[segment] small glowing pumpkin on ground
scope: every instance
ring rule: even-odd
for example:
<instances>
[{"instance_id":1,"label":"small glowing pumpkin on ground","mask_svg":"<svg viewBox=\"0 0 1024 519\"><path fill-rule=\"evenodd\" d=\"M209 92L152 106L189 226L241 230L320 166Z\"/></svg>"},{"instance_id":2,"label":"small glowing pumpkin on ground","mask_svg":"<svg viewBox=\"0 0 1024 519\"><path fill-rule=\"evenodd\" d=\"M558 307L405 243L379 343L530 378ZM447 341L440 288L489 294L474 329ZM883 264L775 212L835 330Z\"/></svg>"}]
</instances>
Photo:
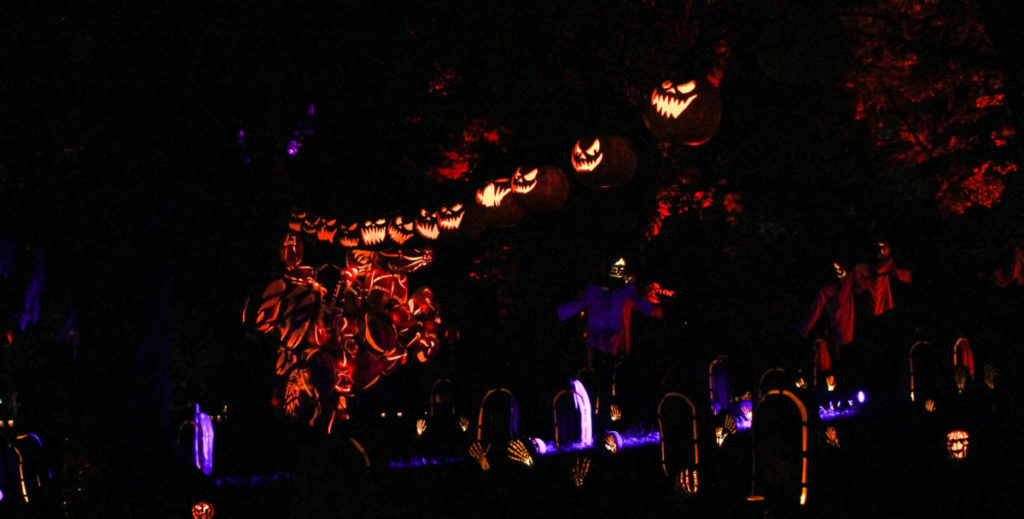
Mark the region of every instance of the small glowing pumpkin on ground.
<instances>
[{"instance_id":1,"label":"small glowing pumpkin on ground","mask_svg":"<svg viewBox=\"0 0 1024 519\"><path fill-rule=\"evenodd\" d=\"M618 186L624 184L634 177L637 167L637 158L631 142L622 136L602 135L594 137L583 137L576 142L571 155L571 162L578 179L584 185L595 188L605 188Z\"/></svg>"},{"instance_id":2,"label":"small glowing pumpkin on ground","mask_svg":"<svg viewBox=\"0 0 1024 519\"><path fill-rule=\"evenodd\" d=\"M645 124L655 138L662 141L693 146L701 145L709 141L717 132L721 123L721 99L718 86L708 78L698 78L679 82L672 80L667 80L653 90L644 115Z\"/></svg>"},{"instance_id":3,"label":"small glowing pumpkin on ground","mask_svg":"<svg viewBox=\"0 0 1024 519\"><path fill-rule=\"evenodd\" d=\"M967 458L969 442L969 432L962 430L952 430L947 435L947 449L949 454L949 458L953 460L963 460Z\"/></svg>"},{"instance_id":4,"label":"small glowing pumpkin on ground","mask_svg":"<svg viewBox=\"0 0 1024 519\"><path fill-rule=\"evenodd\" d=\"M213 505L207 502L201 501L196 503L192 506L191 513L193 519L212 519L215 515L215 511Z\"/></svg>"}]
</instances>

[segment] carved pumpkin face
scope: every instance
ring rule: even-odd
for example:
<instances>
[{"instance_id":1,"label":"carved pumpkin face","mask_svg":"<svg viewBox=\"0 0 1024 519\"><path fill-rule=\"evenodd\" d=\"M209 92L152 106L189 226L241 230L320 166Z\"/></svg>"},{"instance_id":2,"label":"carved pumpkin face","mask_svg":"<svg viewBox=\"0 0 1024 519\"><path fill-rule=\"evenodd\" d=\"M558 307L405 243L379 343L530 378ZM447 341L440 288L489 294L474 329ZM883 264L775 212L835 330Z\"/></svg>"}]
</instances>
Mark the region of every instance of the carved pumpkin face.
<instances>
[{"instance_id":1,"label":"carved pumpkin face","mask_svg":"<svg viewBox=\"0 0 1024 519\"><path fill-rule=\"evenodd\" d=\"M667 80L653 90L644 116L645 124L656 138L663 141L694 146L706 143L717 133L721 122L721 99L718 87L704 77L680 82Z\"/></svg>"},{"instance_id":2,"label":"carved pumpkin face","mask_svg":"<svg viewBox=\"0 0 1024 519\"><path fill-rule=\"evenodd\" d=\"M569 198L570 184L566 175L561 169L553 166L540 166L535 168L527 167L520 168L513 177L513 189L517 196L517 200L524 209L535 212L555 210L561 208ZM530 174L533 170L537 170L533 187L528 186ZM524 171L528 174L522 175L522 180L517 180L519 174Z\"/></svg>"},{"instance_id":3,"label":"carved pumpkin face","mask_svg":"<svg viewBox=\"0 0 1024 519\"><path fill-rule=\"evenodd\" d=\"M439 235L438 218L438 214L435 212L430 212L425 209L421 209L420 216L416 219L415 224L416 230L421 237L432 240L436 239Z\"/></svg>"},{"instance_id":4,"label":"carved pumpkin face","mask_svg":"<svg viewBox=\"0 0 1024 519\"><path fill-rule=\"evenodd\" d=\"M192 519L213 519L215 512L213 505L207 502L196 502L191 509Z\"/></svg>"},{"instance_id":5,"label":"carved pumpkin face","mask_svg":"<svg viewBox=\"0 0 1024 519\"><path fill-rule=\"evenodd\" d=\"M498 179L489 183L483 188L477 191L476 196L477 203L485 207L492 208L500 206L507 195L512 192L512 185L510 179Z\"/></svg>"},{"instance_id":6,"label":"carved pumpkin face","mask_svg":"<svg viewBox=\"0 0 1024 519\"><path fill-rule=\"evenodd\" d=\"M878 260L885 260L891 257L891 248L888 243L882 242L877 242L878 252Z\"/></svg>"},{"instance_id":7,"label":"carved pumpkin face","mask_svg":"<svg viewBox=\"0 0 1024 519\"><path fill-rule=\"evenodd\" d=\"M969 444L969 434L967 431L959 430L952 430L947 435L947 448L950 459L957 460L962 460L967 458L967 451Z\"/></svg>"},{"instance_id":8,"label":"carved pumpkin face","mask_svg":"<svg viewBox=\"0 0 1024 519\"><path fill-rule=\"evenodd\" d=\"M622 137L605 135L603 136L582 138L575 144L571 157L573 167L580 182L589 187L600 188L614 187L625 183L632 179L637 169L637 158L630 141Z\"/></svg>"},{"instance_id":9,"label":"carved pumpkin face","mask_svg":"<svg viewBox=\"0 0 1024 519\"><path fill-rule=\"evenodd\" d=\"M516 169L512 177L512 187L514 192L518 194L526 194L533 190L537 185L539 172L538 168L527 168L521 167Z\"/></svg>"},{"instance_id":10,"label":"carved pumpkin face","mask_svg":"<svg viewBox=\"0 0 1024 519\"><path fill-rule=\"evenodd\" d=\"M438 224L441 229L448 230L458 230L464 216L464 206L460 203L456 203L449 206L443 206L438 213Z\"/></svg>"},{"instance_id":11,"label":"carved pumpkin face","mask_svg":"<svg viewBox=\"0 0 1024 519\"><path fill-rule=\"evenodd\" d=\"M346 248L353 248L359 246L360 240L359 223L354 223L346 227L338 229L340 234L336 235L337 243Z\"/></svg>"},{"instance_id":12,"label":"carved pumpkin face","mask_svg":"<svg viewBox=\"0 0 1024 519\"><path fill-rule=\"evenodd\" d=\"M584 140L577 141L572 154L571 161L575 170L582 173L594 171L600 164L604 157L601 148L601 144L599 139L594 139L584 148Z\"/></svg>"},{"instance_id":13,"label":"carved pumpkin face","mask_svg":"<svg viewBox=\"0 0 1024 519\"><path fill-rule=\"evenodd\" d=\"M415 222L410 220L406 222L401 215L396 215L388 224L387 234L391 241L399 245L403 244L415 235Z\"/></svg>"},{"instance_id":14,"label":"carved pumpkin face","mask_svg":"<svg viewBox=\"0 0 1024 519\"><path fill-rule=\"evenodd\" d=\"M322 221L316 233L318 241L332 242L338 230L337 219Z\"/></svg>"},{"instance_id":15,"label":"carved pumpkin face","mask_svg":"<svg viewBox=\"0 0 1024 519\"><path fill-rule=\"evenodd\" d=\"M382 243L385 239L387 226L387 220L383 218L373 220L368 220L364 222L360 234L363 245L370 246Z\"/></svg>"}]
</instances>

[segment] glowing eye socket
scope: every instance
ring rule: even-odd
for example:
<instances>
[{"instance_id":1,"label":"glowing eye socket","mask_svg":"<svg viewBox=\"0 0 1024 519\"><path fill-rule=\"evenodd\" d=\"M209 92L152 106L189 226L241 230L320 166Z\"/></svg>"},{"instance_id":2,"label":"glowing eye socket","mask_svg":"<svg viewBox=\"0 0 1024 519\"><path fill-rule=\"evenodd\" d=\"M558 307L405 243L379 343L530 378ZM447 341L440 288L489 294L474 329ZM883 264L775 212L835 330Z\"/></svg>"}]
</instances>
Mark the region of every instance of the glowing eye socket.
<instances>
[{"instance_id":1,"label":"glowing eye socket","mask_svg":"<svg viewBox=\"0 0 1024 519\"><path fill-rule=\"evenodd\" d=\"M696 82L692 80L684 84L680 85L676 87L679 93L686 94L692 92L696 87Z\"/></svg>"},{"instance_id":2,"label":"glowing eye socket","mask_svg":"<svg viewBox=\"0 0 1024 519\"><path fill-rule=\"evenodd\" d=\"M369 227L373 225L373 222L368 220L363 223L364 227Z\"/></svg>"},{"instance_id":3,"label":"glowing eye socket","mask_svg":"<svg viewBox=\"0 0 1024 519\"><path fill-rule=\"evenodd\" d=\"M584 153L583 152L580 146L579 141L575 146L573 152L576 155L581 155Z\"/></svg>"},{"instance_id":4,"label":"glowing eye socket","mask_svg":"<svg viewBox=\"0 0 1024 519\"><path fill-rule=\"evenodd\" d=\"M673 87L674 86L672 82L667 80L668 81L663 82L661 86L665 89L669 89Z\"/></svg>"},{"instance_id":5,"label":"glowing eye socket","mask_svg":"<svg viewBox=\"0 0 1024 519\"><path fill-rule=\"evenodd\" d=\"M378 225L378 226L386 224L386 219L380 219L376 221L376 225Z\"/></svg>"},{"instance_id":6,"label":"glowing eye socket","mask_svg":"<svg viewBox=\"0 0 1024 519\"><path fill-rule=\"evenodd\" d=\"M349 229L347 230L352 231L357 229L359 224L358 223L354 223L347 228Z\"/></svg>"},{"instance_id":7,"label":"glowing eye socket","mask_svg":"<svg viewBox=\"0 0 1024 519\"><path fill-rule=\"evenodd\" d=\"M595 155L600 152L600 145L599 140L595 140L593 145L587 150L586 154L591 156Z\"/></svg>"},{"instance_id":8,"label":"glowing eye socket","mask_svg":"<svg viewBox=\"0 0 1024 519\"><path fill-rule=\"evenodd\" d=\"M522 176L527 181L532 181L537 177L538 173L538 169L535 168L529 172Z\"/></svg>"},{"instance_id":9,"label":"glowing eye socket","mask_svg":"<svg viewBox=\"0 0 1024 519\"><path fill-rule=\"evenodd\" d=\"M426 209L421 209L420 213L421 217L427 217L429 214Z\"/></svg>"},{"instance_id":10,"label":"glowing eye socket","mask_svg":"<svg viewBox=\"0 0 1024 519\"><path fill-rule=\"evenodd\" d=\"M456 212L462 210L463 206L460 202L459 204L456 204L451 207L451 211Z\"/></svg>"}]
</instances>

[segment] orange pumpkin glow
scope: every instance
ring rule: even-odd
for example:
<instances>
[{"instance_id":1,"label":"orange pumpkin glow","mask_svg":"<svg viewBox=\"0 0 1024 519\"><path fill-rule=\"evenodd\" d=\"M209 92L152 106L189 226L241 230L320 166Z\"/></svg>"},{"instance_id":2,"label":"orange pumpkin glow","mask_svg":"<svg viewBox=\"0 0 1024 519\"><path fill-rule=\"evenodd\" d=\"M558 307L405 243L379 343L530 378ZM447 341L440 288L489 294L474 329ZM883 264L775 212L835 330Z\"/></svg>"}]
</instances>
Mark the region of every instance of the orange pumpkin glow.
<instances>
[{"instance_id":1,"label":"orange pumpkin glow","mask_svg":"<svg viewBox=\"0 0 1024 519\"><path fill-rule=\"evenodd\" d=\"M497 179L485 185L485 187L477 191L476 196L477 203L485 207L494 208L500 206L507 195L512 192L512 185L510 179Z\"/></svg>"},{"instance_id":2,"label":"orange pumpkin glow","mask_svg":"<svg viewBox=\"0 0 1024 519\"><path fill-rule=\"evenodd\" d=\"M517 170L517 174L521 171L531 172L536 169L537 174L532 187L526 187L529 185L525 174L523 180L517 181L517 175L513 175L513 185L517 200L522 207L528 211L537 212L550 211L560 209L567 202L570 191L570 185L567 175L559 168L552 166L540 166L535 168L522 167Z\"/></svg>"},{"instance_id":3,"label":"orange pumpkin glow","mask_svg":"<svg viewBox=\"0 0 1024 519\"><path fill-rule=\"evenodd\" d=\"M607 188L621 185L631 180L637 170L637 158L631 142L624 137L608 135L593 137L584 137L576 142L571 155L571 162L580 182L589 187L600 188Z\"/></svg>"},{"instance_id":4,"label":"orange pumpkin glow","mask_svg":"<svg viewBox=\"0 0 1024 519\"><path fill-rule=\"evenodd\" d=\"M969 442L969 432L962 430L952 430L947 435L947 448L950 459L957 460L962 460L967 458Z\"/></svg>"},{"instance_id":5,"label":"orange pumpkin glow","mask_svg":"<svg viewBox=\"0 0 1024 519\"><path fill-rule=\"evenodd\" d=\"M537 186L539 173L538 168L527 168L521 167L516 169L512 177L512 188L515 193L520 194L526 194L530 192Z\"/></svg>"},{"instance_id":6,"label":"orange pumpkin glow","mask_svg":"<svg viewBox=\"0 0 1024 519\"><path fill-rule=\"evenodd\" d=\"M678 82L667 80L653 90L644 117L645 123L656 139L673 143L697 146L706 143L717 133L721 122L721 99L718 87L706 78Z\"/></svg>"},{"instance_id":7,"label":"orange pumpkin glow","mask_svg":"<svg viewBox=\"0 0 1024 519\"><path fill-rule=\"evenodd\" d=\"M192 507L191 512L193 519L213 519L215 512L213 505L207 502L201 502L203 501L195 503Z\"/></svg>"}]
</instances>

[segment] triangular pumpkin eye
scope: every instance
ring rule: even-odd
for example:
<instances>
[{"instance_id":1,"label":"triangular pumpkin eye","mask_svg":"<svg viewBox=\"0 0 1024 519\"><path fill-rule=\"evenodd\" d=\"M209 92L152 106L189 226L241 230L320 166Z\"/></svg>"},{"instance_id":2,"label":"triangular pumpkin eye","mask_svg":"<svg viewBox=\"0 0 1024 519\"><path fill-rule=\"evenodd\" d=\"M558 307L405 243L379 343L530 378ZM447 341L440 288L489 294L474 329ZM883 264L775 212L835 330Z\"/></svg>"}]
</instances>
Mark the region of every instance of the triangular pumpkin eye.
<instances>
[{"instance_id":1,"label":"triangular pumpkin eye","mask_svg":"<svg viewBox=\"0 0 1024 519\"><path fill-rule=\"evenodd\" d=\"M662 88L667 90L673 88L674 84L669 80L667 80L661 84Z\"/></svg>"},{"instance_id":2,"label":"triangular pumpkin eye","mask_svg":"<svg viewBox=\"0 0 1024 519\"><path fill-rule=\"evenodd\" d=\"M358 223L352 223L348 228L349 231L353 231L357 229L359 225Z\"/></svg>"},{"instance_id":3,"label":"triangular pumpkin eye","mask_svg":"<svg viewBox=\"0 0 1024 519\"><path fill-rule=\"evenodd\" d=\"M688 82L677 86L676 88L680 94L687 94L695 90L696 86L696 82L692 80Z\"/></svg>"},{"instance_id":4,"label":"triangular pumpkin eye","mask_svg":"<svg viewBox=\"0 0 1024 519\"><path fill-rule=\"evenodd\" d=\"M451 207L451 211L456 212L461 211L463 207L464 206L460 203L458 204L456 204Z\"/></svg>"},{"instance_id":5,"label":"triangular pumpkin eye","mask_svg":"<svg viewBox=\"0 0 1024 519\"><path fill-rule=\"evenodd\" d=\"M581 145L578 141L574 148L573 153L576 155L582 155L583 152L580 146Z\"/></svg>"},{"instance_id":6,"label":"triangular pumpkin eye","mask_svg":"<svg viewBox=\"0 0 1024 519\"><path fill-rule=\"evenodd\" d=\"M534 167L534 169L522 176L527 181L532 181L537 178L538 173L538 169Z\"/></svg>"},{"instance_id":7,"label":"triangular pumpkin eye","mask_svg":"<svg viewBox=\"0 0 1024 519\"><path fill-rule=\"evenodd\" d=\"M429 216L429 214L427 210L425 209L421 209L420 211L420 215L421 217L425 217Z\"/></svg>"},{"instance_id":8,"label":"triangular pumpkin eye","mask_svg":"<svg viewBox=\"0 0 1024 519\"><path fill-rule=\"evenodd\" d=\"M595 140L592 146L587 150L586 154L589 156L593 156L599 153L600 151L600 144L599 140Z\"/></svg>"},{"instance_id":9,"label":"triangular pumpkin eye","mask_svg":"<svg viewBox=\"0 0 1024 519\"><path fill-rule=\"evenodd\" d=\"M369 220L368 220L363 223L364 227L369 227L373 226L373 222Z\"/></svg>"}]
</instances>

